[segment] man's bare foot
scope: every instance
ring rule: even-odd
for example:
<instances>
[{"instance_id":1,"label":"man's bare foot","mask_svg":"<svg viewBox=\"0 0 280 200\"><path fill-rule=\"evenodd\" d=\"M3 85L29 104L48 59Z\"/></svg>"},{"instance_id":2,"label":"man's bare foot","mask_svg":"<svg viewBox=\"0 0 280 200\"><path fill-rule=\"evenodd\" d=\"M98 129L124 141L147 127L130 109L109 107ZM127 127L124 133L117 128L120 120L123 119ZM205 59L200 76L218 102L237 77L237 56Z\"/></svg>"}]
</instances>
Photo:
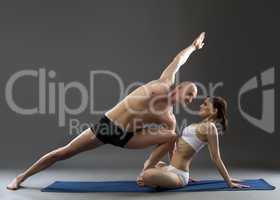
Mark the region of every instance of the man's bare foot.
<instances>
[{"instance_id":1,"label":"man's bare foot","mask_svg":"<svg viewBox=\"0 0 280 200\"><path fill-rule=\"evenodd\" d=\"M9 190L15 190L19 189L20 185L23 181L23 175L20 175L18 176L11 181L10 184L8 184L6 188Z\"/></svg>"}]
</instances>

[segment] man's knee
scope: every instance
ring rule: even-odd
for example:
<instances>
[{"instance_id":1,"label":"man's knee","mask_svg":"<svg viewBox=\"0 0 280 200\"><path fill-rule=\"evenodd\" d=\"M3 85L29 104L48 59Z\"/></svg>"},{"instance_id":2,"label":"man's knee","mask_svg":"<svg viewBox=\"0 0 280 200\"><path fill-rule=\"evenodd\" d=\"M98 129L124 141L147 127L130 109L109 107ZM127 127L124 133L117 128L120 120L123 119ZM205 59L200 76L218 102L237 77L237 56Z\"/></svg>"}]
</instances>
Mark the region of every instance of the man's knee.
<instances>
[{"instance_id":1,"label":"man's knee","mask_svg":"<svg viewBox=\"0 0 280 200\"><path fill-rule=\"evenodd\" d=\"M168 139L172 140L175 140L177 137L177 135L175 131L173 130L167 130L165 131L168 138Z\"/></svg>"},{"instance_id":2,"label":"man's knee","mask_svg":"<svg viewBox=\"0 0 280 200\"><path fill-rule=\"evenodd\" d=\"M161 136L161 144L165 143L174 142L177 138L177 136L175 132L176 131L170 130L165 129L160 131L160 135L158 136Z\"/></svg>"}]
</instances>

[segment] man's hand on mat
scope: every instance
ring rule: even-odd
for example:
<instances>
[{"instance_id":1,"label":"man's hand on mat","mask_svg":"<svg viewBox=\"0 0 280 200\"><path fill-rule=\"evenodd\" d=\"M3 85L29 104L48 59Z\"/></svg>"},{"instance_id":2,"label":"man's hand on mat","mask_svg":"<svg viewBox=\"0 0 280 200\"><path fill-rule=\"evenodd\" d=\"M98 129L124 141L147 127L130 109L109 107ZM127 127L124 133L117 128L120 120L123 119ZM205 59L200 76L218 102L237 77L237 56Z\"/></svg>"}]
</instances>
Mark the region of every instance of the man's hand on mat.
<instances>
[{"instance_id":1,"label":"man's hand on mat","mask_svg":"<svg viewBox=\"0 0 280 200\"><path fill-rule=\"evenodd\" d=\"M205 36L205 32L201 32L203 33L199 33L201 34L194 40L192 44L195 48L196 49L201 49L204 45L203 40L204 42Z\"/></svg>"},{"instance_id":2,"label":"man's hand on mat","mask_svg":"<svg viewBox=\"0 0 280 200\"><path fill-rule=\"evenodd\" d=\"M231 182L231 184L229 186L232 188L236 188L240 189L245 188L249 188L250 186L237 183Z\"/></svg>"}]
</instances>

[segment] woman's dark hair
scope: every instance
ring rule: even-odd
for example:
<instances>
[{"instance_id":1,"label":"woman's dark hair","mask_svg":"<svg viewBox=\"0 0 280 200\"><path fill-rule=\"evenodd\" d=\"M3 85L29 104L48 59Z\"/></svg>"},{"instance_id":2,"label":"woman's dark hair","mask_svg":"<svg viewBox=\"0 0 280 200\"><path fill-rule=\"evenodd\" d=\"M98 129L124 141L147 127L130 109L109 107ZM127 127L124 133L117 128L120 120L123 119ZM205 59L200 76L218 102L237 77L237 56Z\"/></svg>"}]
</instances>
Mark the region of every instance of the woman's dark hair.
<instances>
[{"instance_id":1,"label":"woman's dark hair","mask_svg":"<svg viewBox=\"0 0 280 200\"><path fill-rule=\"evenodd\" d=\"M219 132L223 132L227 129L228 125L227 108L227 102L224 98L220 97L213 96L215 97L209 97L211 102L212 102L214 108L217 109L217 116L216 125Z\"/></svg>"}]
</instances>

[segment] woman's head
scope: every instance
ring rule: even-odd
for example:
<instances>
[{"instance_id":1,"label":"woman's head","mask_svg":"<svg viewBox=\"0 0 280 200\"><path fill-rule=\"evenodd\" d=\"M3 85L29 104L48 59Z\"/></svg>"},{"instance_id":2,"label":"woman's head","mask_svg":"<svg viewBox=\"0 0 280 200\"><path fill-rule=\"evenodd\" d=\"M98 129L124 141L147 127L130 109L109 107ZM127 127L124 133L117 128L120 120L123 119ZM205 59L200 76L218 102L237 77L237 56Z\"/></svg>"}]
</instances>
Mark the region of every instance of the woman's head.
<instances>
[{"instance_id":1,"label":"woman's head","mask_svg":"<svg viewBox=\"0 0 280 200\"><path fill-rule=\"evenodd\" d=\"M223 130L226 130L228 124L227 113L227 102L224 98L220 97L206 97L204 101L200 106L199 114L203 119L207 119L215 121L216 124L221 124Z\"/></svg>"}]
</instances>

